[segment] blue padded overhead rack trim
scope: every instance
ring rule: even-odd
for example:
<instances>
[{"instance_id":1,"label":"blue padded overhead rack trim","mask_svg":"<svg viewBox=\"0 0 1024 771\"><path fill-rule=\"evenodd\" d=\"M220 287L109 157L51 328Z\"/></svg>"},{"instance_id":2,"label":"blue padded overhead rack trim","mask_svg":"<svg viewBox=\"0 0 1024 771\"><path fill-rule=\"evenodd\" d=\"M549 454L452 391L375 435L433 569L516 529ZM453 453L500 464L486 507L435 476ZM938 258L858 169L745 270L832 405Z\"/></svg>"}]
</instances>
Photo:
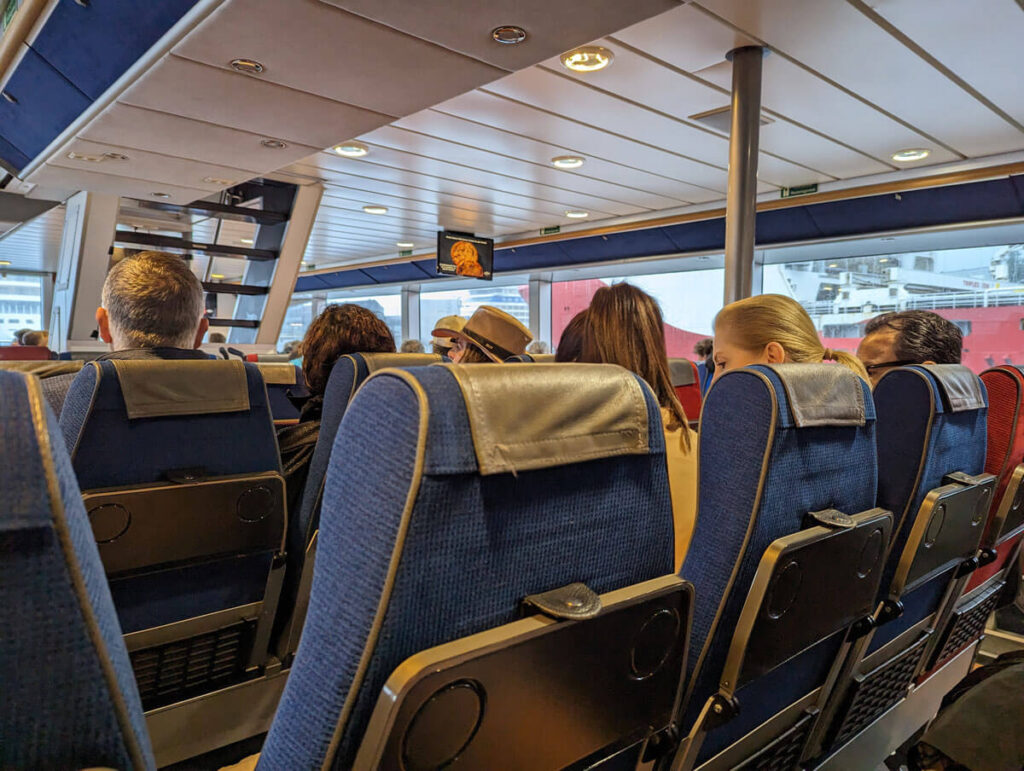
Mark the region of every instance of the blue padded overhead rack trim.
<instances>
[{"instance_id":1,"label":"blue padded overhead rack trim","mask_svg":"<svg viewBox=\"0 0 1024 771\"><path fill-rule=\"evenodd\" d=\"M29 157L24 154L6 140L0 135L0 165L5 165L9 170L14 171L21 169L30 161Z\"/></svg>"},{"instance_id":2,"label":"blue padded overhead rack trim","mask_svg":"<svg viewBox=\"0 0 1024 771\"><path fill-rule=\"evenodd\" d=\"M197 0L119 0L115 2L91 2L85 7L72 0L61 0L32 44L33 49L91 100L95 100L147 51L195 4Z\"/></svg>"},{"instance_id":3,"label":"blue padded overhead rack trim","mask_svg":"<svg viewBox=\"0 0 1024 771\"><path fill-rule=\"evenodd\" d=\"M794 242L975 221L993 220L1024 215L1024 174L980 182L856 198L762 212L756 216L757 245L761 247ZM540 269L555 269L573 265L670 254L724 249L724 217L655 228L512 247L496 247L494 273L506 273ZM295 291L343 287L354 287L419 280L410 269L407 279L391 264L388 271L368 268L298 278ZM433 260L420 260L403 265L417 268L429 277L435 277Z\"/></svg>"},{"instance_id":4,"label":"blue padded overhead rack trim","mask_svg":"<svg viewBox=\"0 0 1024 771\"><path fill-rule=\"evenodd\" d=\"M88 107L90 101L73 85L52 68L40 55L29 47L3 90L17 101L0 100L0 135L23 155L32 158L41 153L60 132Z\"/></svg>"}]
</instances>

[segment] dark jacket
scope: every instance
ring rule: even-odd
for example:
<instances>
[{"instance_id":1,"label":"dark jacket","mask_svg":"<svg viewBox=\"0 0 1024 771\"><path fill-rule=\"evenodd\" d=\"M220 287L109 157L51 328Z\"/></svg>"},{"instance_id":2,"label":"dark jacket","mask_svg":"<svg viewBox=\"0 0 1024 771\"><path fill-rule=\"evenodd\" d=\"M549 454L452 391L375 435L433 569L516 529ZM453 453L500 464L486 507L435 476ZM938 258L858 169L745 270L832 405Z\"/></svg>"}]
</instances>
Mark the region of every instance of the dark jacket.
<instances>
[{"instance_id":1,"label":"dark jacket","mask_svg":"<svg viewBox=\"0 0 1024 771\"><path fill-rule=\"evenodd\" d=\"M298 424L283 427L278 430L277 435L286 487L289 517L297 516L308 474L309 467L319 435L323 402L322 395L308 397L302 406Z\"/></svg>"}]
</instances>

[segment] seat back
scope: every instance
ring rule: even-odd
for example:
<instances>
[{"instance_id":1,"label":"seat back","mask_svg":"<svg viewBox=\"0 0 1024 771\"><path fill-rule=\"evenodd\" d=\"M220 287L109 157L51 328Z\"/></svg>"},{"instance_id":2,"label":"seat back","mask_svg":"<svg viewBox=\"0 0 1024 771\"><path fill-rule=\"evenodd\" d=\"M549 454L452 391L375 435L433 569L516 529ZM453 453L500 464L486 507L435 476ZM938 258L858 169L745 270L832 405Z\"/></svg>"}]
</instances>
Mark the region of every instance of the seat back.
<instances>
[{"instance_id":1,"label":"seat back","mask_svg":"<svg viewBox=\"0 0 1024 771\"><path fill-rule=\"evenodd\" d=\"M544 372L494 366L442 366L382 371L365 383L350 406L336 438L324 496L318 552L308 616L286 689L260 761L264 768L350 768L382 688L397 666L415 653L516 620L524 597L580 582L599 594L672 573L673 561L672 513L659 408L648 387L632 374L612 365L545 366ZM536 419L523 423L522 412ZM571 710L571 694L562 703Z\"/></svg>"},{"instance_id":2,"label":"seat back","mask_svg":"<svg viewBox=\"0 0 1024 771\"><path fill-rule=\"evenodd\" d=\"M55 358L55 355L45 346L0 346L0 361L25 361L48 360Z\"/></svg>"},{"instance_id":3,"label":"seat back","mask_svg":"<svg viewBox=\"0 0 1024 771\"><path fill-rule=\"evenodd\" d=\"M696 363L698 376L698 380L702 396L706 394L711 385L713 377L713 371L710 372L705 359Z\"/></svg>"},{"instance_id":4,"label":"seat back","mask_svg":"<svg viewBox=\"0 0 1024 771\"><path fill-rule=\"evenodd\" d=\"M286 361L282 363L258 363L257 365L267 390L268 402L275 425L285 425L297 422L299 418L300 408L290 397L300 400L309 395L301 368Z\"/></svg>"},{"instance_id":5,"label":"seat back","mask_svg":"<svg viewBox=\"0 0 1024 771\"><path fill-rule=\"evenodd\" d=\"M669 364L671 383L688 419L693 422L699 420L702 403L702 394L697 363L684 358L673 358L668 360Z\"/></svg>"},{"instance_id":6,"label":"seat back","mask_svg":"<svg viewBox=\"0 0 1024 771\"><path fill-rule=\"evenodd\" d=\"M68 393L60 423L81 488L147 709L231 682L264 663L283 570L283 552L286 523L283 479L264 385L255 365L219 360L107 361L89 363L77 376ZM179 666L184 655L190 666Z\"/></svg>"},{"instance_id":7,"label":"seat back","mask_svg":"<svg viewBox=\"0 0 1024 771\"><path fill-rule=\"evenodd\" d=\"M875 414L868 385L846 369L835 365L787 364L746 368L725 373L708 394L702 412L699 451L699 501L695 531L680 575L695 585L696 599L686 700L680 729L689 732L708 702L719 690L733 637L763 556L775 540L800 532L809 513L833 508L850 515L873 509L876 495ZM706 736L699 758L709 758L790 705L798 703L824 684L843 643L841 633L816 644L759 677L735 694L741 705L738 715Z\"/></svg>"},{"instance_id":8,"label":"seat back","mask_svg":"<svg viewBox=\"0 0 1024 771\"><path fill-rule=\"evenodd\" d=\"M316 547L315 535L319 525L319 514L326 472L336 434L350 402L364 381L376 371L390 367L410 367L441 363L442 356L431 354L376 353L355 353L341 356L331 370L324 396L320 427L297 514L292 511L287 538L287 555L288 565L283 597L282 616L277 623L277 652L282 658L294 652L305 615Z\"/></svg>"},{"instance_id":9,"label":"seat back","mask_svg":"<svg viewBox=\"0 0 1024 771\"><path fill-rule=\"evenodd\" d=\"M511 356L505 359L505 363L555 363L555 354L534 354L524 353Z\"/></svg>"},{"instance_id":10,"label":"seat back","mask_svg":"<svg viewBox=\"0 0 1024 771\"><path fill-rule=\"evenodd\" d=\"M0 705L0 768L155 768L139 698L105 577L64 444L36 380L24 374L0 370L0 456L0 487L6 502L0 514L0 648L0 681L4 686Z\"/></svg>"}]
</instances>

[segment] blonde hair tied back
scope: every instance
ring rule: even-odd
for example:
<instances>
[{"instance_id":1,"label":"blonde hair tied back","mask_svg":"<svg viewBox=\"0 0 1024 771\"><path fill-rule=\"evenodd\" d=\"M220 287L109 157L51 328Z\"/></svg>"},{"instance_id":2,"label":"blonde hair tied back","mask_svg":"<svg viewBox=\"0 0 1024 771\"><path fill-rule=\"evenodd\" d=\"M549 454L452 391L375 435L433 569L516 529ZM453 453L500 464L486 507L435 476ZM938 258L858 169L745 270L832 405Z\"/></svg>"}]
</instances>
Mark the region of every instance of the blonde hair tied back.
<instances>
[{"instance_id":1,"label":"blonde hair tied back","mask_svg":"<svg viewBox=\"0 0 1024 771\"><path fill-rule=\"evenodd\" d=\"M734 302L721 309L715 320L715 328L727 327L735 344L752 351L761 351L772 341L782 346L789 361L800 363L819 363L825 360L830 360L848 368L864 380L868 381L868 374L860 360L847 352L831 350L823 345L812 320L803 307L791 298L776 294L763 294Z\"/></svg>"}]
</instances>

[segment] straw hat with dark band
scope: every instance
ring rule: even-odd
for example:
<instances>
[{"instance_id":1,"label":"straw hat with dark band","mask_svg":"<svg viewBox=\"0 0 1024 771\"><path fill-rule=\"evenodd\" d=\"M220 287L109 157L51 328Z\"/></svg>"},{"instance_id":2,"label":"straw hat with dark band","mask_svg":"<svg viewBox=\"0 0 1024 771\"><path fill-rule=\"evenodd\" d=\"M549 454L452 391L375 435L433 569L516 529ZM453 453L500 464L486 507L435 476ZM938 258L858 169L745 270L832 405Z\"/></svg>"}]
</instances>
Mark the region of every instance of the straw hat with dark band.
<instances>
[{"instance_id":1,"label":"straw hat with dark band","mask_svg":"<svg viewBox=\"0 0 1024 771\"><path fill-rule=\"evenodd\" d=\"M527 345L532 339L531 331L517 319L509 314L492 306L483 305L478 308L461 330L450 329L442 327L433 330L432 336L462 339L474 346L495 362L501 362L513 355L524 353Z\"/></svg>"},{"instance_id":2,"label":"straw hat with dark band","mask_svg":"<svg viewBox=\"0 0 1024 771\"><path fill-rule=\"evenodd\" d=\"M467 320L461 316L455 315L449 315L438 320L437 325L437 329L453 329L460 332L464 327ZM451 339L447 336L437 337L439 336L433 336L430 342L434 345L445 348L449 348L453 345Z\"/></svg>"}]
</instances>

